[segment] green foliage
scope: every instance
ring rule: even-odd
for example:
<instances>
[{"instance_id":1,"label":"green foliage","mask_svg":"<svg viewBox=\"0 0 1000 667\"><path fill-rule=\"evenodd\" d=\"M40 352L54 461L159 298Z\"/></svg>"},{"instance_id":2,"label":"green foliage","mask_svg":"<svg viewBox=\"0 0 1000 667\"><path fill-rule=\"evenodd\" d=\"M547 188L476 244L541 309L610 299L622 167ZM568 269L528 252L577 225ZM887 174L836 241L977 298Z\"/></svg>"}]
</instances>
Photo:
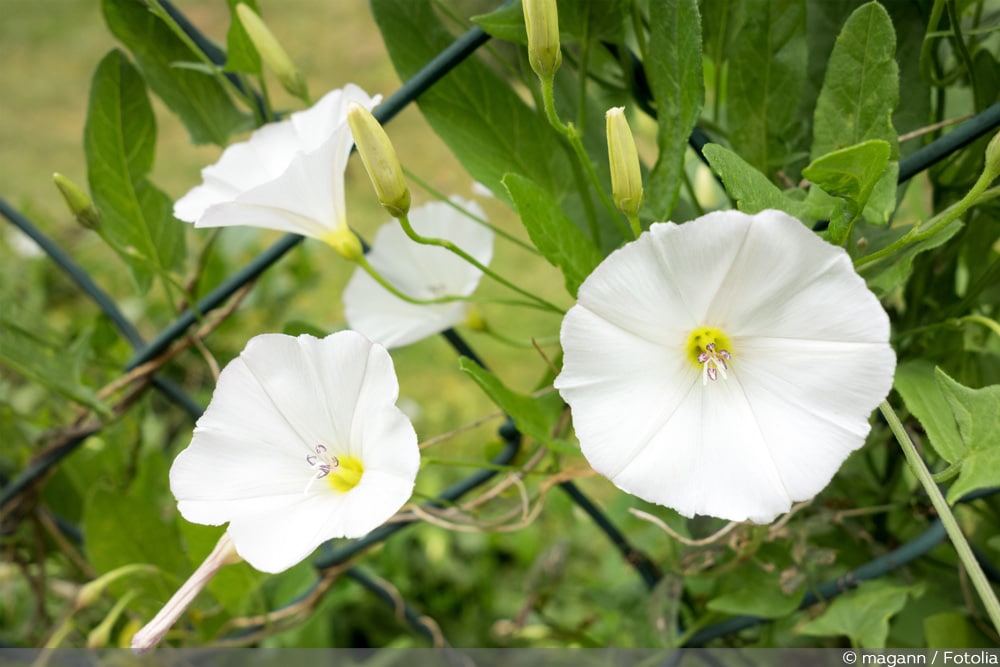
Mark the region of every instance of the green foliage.
<instances>
[{"instance_id":1,"label":"green foliage","mask_svg":"<svg viewBox=\"0 0 1000 667\"><path fill-rule=\"evenodd\" d=\"M830 241L840 246L849 236L851 228L862 212L879 180L885 175L890 153L890 145L884 140L870 140L851 147L840 149L814 159L802 172L803 176L827 193L841 200L830 221ZM895 171L888 174L895 181Z\"/></svg>"},{"instance_id":2,"label":"green foliage","mask_svg":"<svg viewBox=\"0 0 1000 667\"><path fill-rule=\"evenodd\" d=\"M419 98L419 107L437 134L449 147L473 178L485 185L498 196L507 197L500 180L510 171L529 178L556 199L565 196L572 183L567 155L556 134L541 115L533 113L515 92L491 69L475 59L469 59ZM373 0L372 9L398 73L403 80L410 78L453 39L438 19L429 0ZM477 118L475 123L464 122L469 118Z\"/></svg>"},{"instance_id":3,"label":"green foliage","mask_svg":"<svg viewBox=\"0 0 1000 667\"><path fill-rule=\"evenodd\" d=\"M491 373L467 358L461 358L460 363L461 370L469 375L476 383L501 409L512 417L519 430L526 435L535 439L553 450L565 453L576 453L576 448L564 439L553 436L558 418L562 410L562 402L554 393L541 400L512 391L506 387Z\"/></svg>"},{"instance_id":4,"label":"green foliage","mask_svg":"<svg viewBox=\"0 0 1000 667\"><path fill-rule=\"evenodd\" d=\"M142 77L122 52L115 50L106 55L94 74L85 135L89 185L96 205L102 216L100 233L128 264L141 291L146 292L154 275L178 268L184 256L183 228L178 226L171 213L172 203L169 197L153 185L147 178L153 166L156 134L155 120Z\"/></svg>"},{"instance_id":5,"label":"green foliage","mask_svg":"<svg viewBox=\"0 0 1000 667\"><path fill-rule=\"evenodd\" d=\"M735 153L719 145L709 144L704 147L704 154L712 168L721 178L729 194L735 201L739 210L749 213L754 213L768 209L777 209L801 218L805 216L806 207L803 202L794 200L788 197L763 174Z\"/></svg>"},{"instance_id":6,"label":"green foliage","mask_svg":"<svg viewBox=\"0 0 1000 667\"><path fill-rule=\"evenodd\" d=\"M28 312L12 303L0 311L0 328L4 329L0 340L0 363L19 373L49 390L105 415L109 413L108 407L82 379L82 369L90 354L90 332L85 333L68 345L50 330L46 322L40 315Z\"/></svg>"},{"instance_id":7,"label":"green foliage","mask_svg":"<svg viewBox=\"0 0 1000 667\"><path fill-rule=\"evenodd\" d=\"M697 121L704 102L704 82L702 70L701 23L697 0L681 0L667 3L650 2L650 60L647 70L651 91L657 106L657 145L659 153L656 163L650 173L646 189L646 207L652 214L653 219L662 221L669 220L676 203L681 184L685 152L689 136Z\"/></svg>"},{"instance_id":8,"label":"green foliage","mask_svg":"<svg viewBox=\"0 0 1000 667\"><path fill-rule=\"evenodd\" d=\"M533 243L549 262L562 269L567 291L575 297L579 286L600 262L602 255L590 240L563 213L555 201L543 190L529 180L516 174L507 174L502 181Z\"/></svg>"},{"instance_id":9,"label":"green foliage","mask_svg":"<svg viewBox=\"0 0 1000 667\"><path fill-rule=\"evenodd\" d=\"M885 648L888 635L890 619L901 611L909 598L922 596L924 589L922 585L901 585L886 580L863 583L857 590L847 593L833 601L822 615L798 629L803 634L817 636L848 636L853 646L869 649Z\"/></svg>"},{"instance_id":10,"label":"green foliage","mask_svg":"<svg viewBox=\"0 0 1000 667\"><path fill-rule=\"evenodd\" d=\"M189 45L183 41L163 19L149 8L146 0L102 0L102 9L109 29L132 53L150 86L163 101L175 112L187 128L193 142L197 144L209 142L223 146L232 134L248 128L248 116L238 110L217 78L193 69L178 67L178 63L198 63L203 62Z\"/></svg>"},{"instance_id":11,"label":"green foliage","mask_svg":"<svg viewBox=\"0 0 1000 667\"><path fill-rule=\"evenodd\" d=\"M227 36L226 61L225 70L231 72L239 72L260 75L262 71L261 59L245 30L236 13L236 7L240 4L245 4L258 14L261 14L258 0L226 0L229 6L231 19Z\"/></svg>"},{"instance_id":12,"label":"green foliage","mask_svg":"<svg viewBox=\"0 0 1000 667\"><path fill-rule=\"evenodd\" d=\"M802 130L796 102L801 97L806 77L807 57L805 0L746 0L742 7L745 20L740 29L740 39L734 44L730 59L727 96L731 100L727 110L731 146L743 159L770 178L787 167L787 160L793 156L793 141Z\"/></svg>"}]
</instances>

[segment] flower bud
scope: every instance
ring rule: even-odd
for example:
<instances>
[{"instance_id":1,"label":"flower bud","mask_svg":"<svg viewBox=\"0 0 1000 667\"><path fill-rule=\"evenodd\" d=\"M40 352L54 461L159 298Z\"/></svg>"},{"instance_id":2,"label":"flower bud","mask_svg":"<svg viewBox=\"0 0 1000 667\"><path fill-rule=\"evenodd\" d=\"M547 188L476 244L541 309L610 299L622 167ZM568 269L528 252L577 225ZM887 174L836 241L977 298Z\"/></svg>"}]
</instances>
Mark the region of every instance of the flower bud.
<instances>
[{"instance_id":1,"label":"flower bud","mask_svg":"<svg viewBox=\"0 0 1000 667\"><path fill-rule=\"evenodd\" d=\"M612 185L612 193L615 204L625 215L632 217L637 215L642 206L643 192L640 164L636 146L624 112L624 107L610 108L606 114L606 129Z\"/></svg>"},{"instance_id":2,"label":"flower bud","mask_svg":"<svg viewBox=\"0 0 1000 667\"><path fill-rule=\"evenodd\" d=\"M77 221L84 227L91 230L97 229L100 223L100 215L89 196L78 186L63 175L57 172L53 176L53 180L63 197L67 205Z\"/></svg>"},{"instance_id":3,"label":"flower bud","mask_svg":"<svg viewBox=\"0 0 1000 667\"><path fill-rule=\"evenodd\" d=\"M351 103L348 110L347 119L359 153L382 206L394 217L399 218L409 211L410 197L396 153L389 138L380 124L366 108L356 103Z\"/></svg>"},{"instance_id":4,"label":"flower bud","mask_svg":"<svg viewBox=\"0 0 1000 667\"><path fill-rule=\"evenodd\" d=\"M322 240L332 247L336 252L344 258L350 261L356 261L364 255L364 249L360 240L354 232L345 224L331 231L324 236Z\"/></svg>"},{"instance_id":5,"label":"flower bud","mask_svg":"<svg viewBox=\"0 0 1000 667\"><path fill-rule=\"evenodd\" d=\"M985 164L984 169L991 174L991 180L1000 174L1000 132L997 132L990 141L987 146L985 154Z\"/></svg>"},{"instance_id":6,"label":"flower bud","mask_svg":"<svg viewBox=\"0 0 1000 667\"><path fill-rule=\"evenodd\" d=\"M307 85L303 73L295 65L287 53L263 21L248 5L242 3L237 5L236 10L240 21L262 60L274 73L287 91L291 94L303 100L308 99Z\"/></svg>"},{"instance_id":7,"label":"flower bud","mask_svg":"<svg viewBox=\"0 0 1000 667\"><path fill-rule=\"evenodd\" d=\"M521 0L528 40L529 63L536 74L543 79L551 79L560 66L562 57L561 56L557 5L556 0Z\"/></svg>"},{"instance_id":8,"label":"flower bud","mask_svg":"<svg viewBox=\"0 0 1000 667\"><path fill-rule=\"evenodd\" d=\"M82 609L96 602L104 593L108 586L117 580L139 572L154 573L158 570L154 565L133 563L118 568L106 573L82 586L77 593L76 602L76 609Z\"/></svg>"}]
</instances>

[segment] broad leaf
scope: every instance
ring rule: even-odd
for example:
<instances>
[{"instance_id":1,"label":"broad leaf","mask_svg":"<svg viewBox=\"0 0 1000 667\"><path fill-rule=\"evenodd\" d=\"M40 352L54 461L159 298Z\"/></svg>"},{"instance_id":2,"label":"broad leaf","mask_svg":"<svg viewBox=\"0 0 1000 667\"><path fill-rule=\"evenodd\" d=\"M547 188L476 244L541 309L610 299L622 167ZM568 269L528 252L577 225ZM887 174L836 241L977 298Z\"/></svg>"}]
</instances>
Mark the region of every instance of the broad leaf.
<instances>
[{"instance_id":1,"label":"broad leaf","mask_svg":"<svg viewBox=\"0 0 1000 667\"><path fill-rule=\"evenodd\" d=\"M783 591L780 580L781 572L776 570L773 574L756 571L744 580L742 585L735 590L723 594L710 600L707 606L709 610L734 615L749 615L765 618L779 618L789 614L798 608L804 592L788 595Z\"/></svg>"},{"instance_id":2,"label":"broad leaf","mask_svg":"<svg viewBox=\"0 0 1000 667\"><path fill-rule=\"evenodd\" d=\"M884 8L876 2L869 2L853 12L839 34L830 57L823 83L817 102L814 121L814 138L811 155L814 160L828 153L872 139L880 139L890 143L892 159L898 159L898 138L892 124L892 115L899 99L899 78L895 55L895 34L890 17Z\"/></svg>"},{"instance_id":3,"label":"broad leaf","mask_svg":"<svg viewBox=\"0 0 1000 667\"><path fill-rule=\"evenodd\" d=\"M921 360L913 360L898 366L895 373L894 386L902 398L908 410L920 423L929 437L931 446L947 463L954 463L960 459L965 450L954 416L947 400L945 392L936 376L935 366L929 362Z\"/></svg>"},{"instance_id":4,"label":"broad leaf","mask_svg":"<svg viewBox=\"0 0 1000 667\"><path fill-rule=\"evenodd\" d=\"M792 142L802 130L798 109L805 81L807 61L805 0L746 0L746 21L737 35L729 59L727 110L731 146L742 158L771 178L792 159Z\"/></svg>"},{"instance_id":5,"label":"broad leaf","mask_svg":"<svg viewBox=\"0 0 1000 667\"><path fill-rule=\"evenodd\" d=\"M923 585L903 586L888 581L880 580L864 583L859 588L835 599L823 614L798 629L801 634L816 636L848 636L854 645L864 648L885 648L890 619L904 608L909 597L918 597L923 594Z\"/></svg>"},{"instance_id":6,"label":"broad leaf","mask_svg":"<svg viewBox=\"0 0 1000 667\"><path fill-rule=\"evenodd\" d=\"M668 220L677 202L683 175L684 157L690 134L697 121L704 102L704 85L702 67L701 24L697 0L679 0L672 2L650 2L650 23L649 62L644 64L657 110L659 157L649 176L646 188L646 209L655 220Z\"/></svg>"},{"instance_id":7,"label":"broad leaf","mask_svg":"<svg viewBox=\"0 0 1000 667\"><path fill-rule=\"evenodd\" d=\"M801 219L805 218L806 209L803 203L789 198L761 172L749 164L735 153L717 144L709 144L704 147L703 152L713 170L722 180L727 192L736 202L739 210L752 214L767 209L781 210Z\"/></svg>"},{"instance_id":8,"label":"broad leaf","mask_svg":"<svg viewBox=\"0 0 1000 667\"><path fill-rule=\"evenodd\" d=\"M500 181L507 172L515 171L526 176L556 198L561 199L571 187L570 156L561 140L542 115L529 108L504 79L476 58L468 58L419 97L418 105L432 127L462 163L474 179L482 183L500 197L507 197ZM407 80L453 42L453 37L440 22L429 0L373 0L370 5L400 79Z\"/></svg>"},{"instance_id":9,"label":"broad leaf","mask_svg":"<svg viewBox=\"0 0 1000 667\"><path fill-rule=\"evenodd\" d=\"M941 370L937 368L936 376L940 390L945 395L962 439L964 451L958 462L961 466L959 476L948 489L947 499L950 504L956 502L964 495L976 490L1000 486L1000 384L978 389L971 389L958 383Z\"/></svg>"},{"instance_id":10,"label":"broad leaf","mask_svg":"<svg viewBox=\"0 0 1000 667\"><path fill-rule=\"evenodd\" d=\"M257 0L227 0L230 11L230 25L227 35L227 42L225 71L238 72L259 75L262 70L261 60L254 46L246 32L236 12L237 4L245 4L260 16L260 9Z\"/></svg>"},{"instance_id":11,"label":"broad leaf","mask_svg":"<svg viewBox=\"0 0 1000 667\"><path fill-rule=\"evenodd\" d=\"M129 264L141 290L148 289L151 276L180 266L184 253L184 226L173 219L171 199L146 179L153 165L156 138L155 120L142 77L120 51L114 49L100 63L93 77L84 139L90 188L95 204L103 216L99 232Z\"/></svg>"},{"instance_id":12,"label":"broad leaf","mask_svg":"<svg viewBox=\"0 0 1000 667\"><path fill-rule=\"evenodd\" d=\"M842 201L830 221L830 241L839 246L846 240L855 221L859 218L877 183L886 171L890 153L890 145L884 140L871 140L846 148L837 150L817 158L803 170L802 174L818 187Z\"/></svg>"},{"instance_id":13,"label":"broad leaf","mask_svg":"<svg viewBox=\"0 0 1000 667\"><path fill-rule=\"evenodd\" d=\"M249 127L250 118L238 110L218 79L190 69L175 67L177 62L199 62L200 58L159 18L151 12L144 0L103 0L102 5L105 18L110 30L133 54L151 88L182 121L195 144L212 143L224 146L231 135Z\"/></svg>"},{"instance_id":14,"label":"broad leaf","mask_svg":"<svg viewBox=\"0 0 1000 667\"><path fill-rule=\"evenodd\" d=\"M562 402L558 394L552 393L545 397L538 399L515 392L504 386L494 375L471 360L463 357L460 361L460 368L471 377L490 398L499 407L513 419L518 429L523 433L556 451L575 454L580 451L566 440L555 438L552 432L562 408Z\"/></svg>"},{"instance_id":15,"label":"broad leaf","mask_svg":"<svg viewBox=\"0 0 1000 667\"><path fill-rule=\"evenodd\" d=\"M527 178L514 174L507 174L503 181L533 243L551 264L560 268L564 276L567 291L575 297L580 284L602 260L602 255L596 247L560 209L551 196Z\"/></svg>"},{"instance_id":16,"label":"broad leaf","mask_svg":"<svg viewBox=\"0 0 1000 667\"><path fill-rule=\"evenodd\" d=\"M184 576L190 573L189 561L179 549L180 536L173 521L164 519L165 512L172 512L173 501L167 491L167 465L160 452L152 452L143 459L139 476L125 492L100 486L93 487L86 503L83 528L87 552L90 562L99 573L105 573L128 564L137 563L157 566L165 573ZM128 588L141 588L147 595L143 602L149 605L160 604L172 593L178 580L155 577L133 578L127 581Z\"/></svg>"}]
</instances>

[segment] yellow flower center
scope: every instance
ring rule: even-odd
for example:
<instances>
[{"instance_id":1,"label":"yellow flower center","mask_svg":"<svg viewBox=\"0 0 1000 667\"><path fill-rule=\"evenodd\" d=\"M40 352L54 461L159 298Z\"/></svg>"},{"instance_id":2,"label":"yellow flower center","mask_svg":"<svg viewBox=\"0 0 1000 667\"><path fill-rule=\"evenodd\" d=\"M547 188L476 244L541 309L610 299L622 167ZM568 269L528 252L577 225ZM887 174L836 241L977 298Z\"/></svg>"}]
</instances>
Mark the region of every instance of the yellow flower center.
<instances>
[{"instance_id":1,"label":"yellow flower center","mask_svg":"<svg viewBox=\"0 0 1000 667\"><path fill-rule=\"evenodd\" d=\"M720 374L726 380L728 367L732 354L732 343L728 336L719 329L710 327L698 327L691 332L688 338L685 350L689 359L693 364L702 368L703 374L703 384L707 384L708 380L715 381Z\"/></svg>"},{"instance_id":2,"label":"yellow flower center","mask_svg":"<svg viewBox=\"0 0 1000 667\"><path fill-rule=\"evenodd\" d=\"M338 457L338 465L332 469L330 473L326 477L329 484L333 489L339 493L346 493L358 485L364 473L364 467L361 460L353 456L348 455L346 456Z\"/></svg>"},{"instance_id":3,"label":"yellow flower center","mask_svg":"<svg viewBox=\"0 0 1000 667\"><path fill-rule=\"evenodd\" d=\"M316 472L310 479L303 493L308 493L315 481L319 479L326 479L332 489L338 493L346 493L358 485L364 473L364 465L360 459L352 455L336 456L331 453L326 445L319 443L314 447L314 453L306 456L306 461Z\"/></svg>"}]
</instances>

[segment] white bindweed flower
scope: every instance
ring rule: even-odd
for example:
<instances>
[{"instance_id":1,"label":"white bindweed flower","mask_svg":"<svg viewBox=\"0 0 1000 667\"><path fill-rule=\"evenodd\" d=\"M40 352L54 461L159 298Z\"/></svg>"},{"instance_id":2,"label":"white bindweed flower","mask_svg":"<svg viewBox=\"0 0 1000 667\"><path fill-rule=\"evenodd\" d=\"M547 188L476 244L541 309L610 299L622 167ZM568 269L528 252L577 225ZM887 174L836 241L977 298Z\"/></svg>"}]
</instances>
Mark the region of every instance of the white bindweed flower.
<instances>
[{"instance_id":1,"label":"white bindweed flower","mask_svg":"<svg viewBox=\"0 0 1000 667\"><path fill-rule=\"evenodd\" d=\"M258 570L276 574L306 558L320 544L334 537L361 537L390 518L410 498L419 464L418 442L410 421L396 406L398 387L391 358L385 349L353 331L342 331L323 338L269 334L253 337L242 353L222 370L212 401L196 426L190 446L178 455L170 471L170 483L181 514L191 522L213 525L229 522L228 532L238 554Z\"/></svg>"},{"instance_id":2,"label":"white bindweed flower","mask_svg":"<svg viewBox=\"0 0 1000 667\"><path fill-rule=\"evenodd\" d=\"M890 390L896 358L888 343L889 319L842 249L824 242L794 218L774 210L752 216L733 211L712 213L682 225L656 223L636 240L608 256L579 288L578 302L565 317L561 332L565 364L554 385L572 408L574 425L584 454L595 469L626 491L689 516L700 514L735 520L766 522L823 489L851 451L861 447L869 431L868 416Z\"/></svg>"},{"instance_id":3,"label":"white bindweed flower","mask_svg":"<svg viewBox=\"0 0 1000 667\"><path fill-rule=\"evenodd\" d=\"M330 242L336 231L346 229L344 176L353 141L346 119L348 105L353 101L371 110L381 100L380 96L372 97L352 83L343 88L330 92L309 109L291 114L287 120L266 125L256 130L248 140L228 146L217 163L202 170L204 183L194 188L175 203L174 215L199 227L246 225L295 233Z\"/></svg>"},{"instance_id":4,"label":"white bindweed flower","mask_svg":"<svg viewBox=\"0 0 1000 667\"><path fill-rule=\"evenodd\" d=\"M483 272L444 248L419 244L408 237L396 221L381 226L366 257L371 266L400 292L417 299L431 299L446 296L470 296L477 287ZM413 304L392 294L361 269L357 267L344 292L345 315L350 327L388 347L396 347L406 345L464 322L469 314L469 304L463 300L432 304ZM452 241L484 265L491 262L494 236L492 230L468 218L445 202L433 202L410 210L409 219L417 234ZM477 217L484 219L485 215L478 204L455 197L453 201Z\"/></svg>"}]
</instances>

